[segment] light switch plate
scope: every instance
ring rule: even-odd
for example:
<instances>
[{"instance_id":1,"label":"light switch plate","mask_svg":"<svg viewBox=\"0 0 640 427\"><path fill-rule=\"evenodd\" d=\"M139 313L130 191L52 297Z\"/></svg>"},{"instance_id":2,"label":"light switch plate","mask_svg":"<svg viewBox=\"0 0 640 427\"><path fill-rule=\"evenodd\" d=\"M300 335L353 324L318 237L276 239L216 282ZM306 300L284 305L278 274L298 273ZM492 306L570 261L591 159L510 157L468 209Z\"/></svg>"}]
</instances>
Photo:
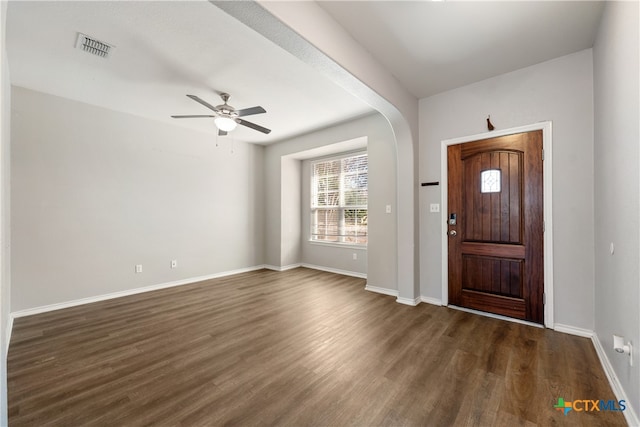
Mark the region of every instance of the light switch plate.
<instances>
[{"instance_id":1,"label":"light switch plate","mask_svg":"<svg viewBox=\"0 0 640 427\"><path fill-rule=\"evenodd\" d=\"M436 213L440 212L440 205L437 203L434 203L430 204L430 212L432 213Z\"/></svg>"}]
</instances>

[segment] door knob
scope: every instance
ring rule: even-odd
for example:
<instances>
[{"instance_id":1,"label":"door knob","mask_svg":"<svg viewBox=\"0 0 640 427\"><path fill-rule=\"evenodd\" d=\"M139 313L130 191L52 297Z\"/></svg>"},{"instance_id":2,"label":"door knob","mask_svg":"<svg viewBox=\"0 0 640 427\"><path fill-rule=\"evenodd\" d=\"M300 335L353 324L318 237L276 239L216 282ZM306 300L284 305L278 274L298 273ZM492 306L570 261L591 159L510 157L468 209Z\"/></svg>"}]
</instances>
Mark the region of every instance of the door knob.
<instances>
[{"instance_id":1,"label":"door knob","mask_svg":"<svg viewBox=\"0 0 640 427\"><path fill-rule=\"evenodd\" d=\"M453 237L457 235L457 234L456 230L450 230L448 234Z\"/></svg>"}]
</instances>

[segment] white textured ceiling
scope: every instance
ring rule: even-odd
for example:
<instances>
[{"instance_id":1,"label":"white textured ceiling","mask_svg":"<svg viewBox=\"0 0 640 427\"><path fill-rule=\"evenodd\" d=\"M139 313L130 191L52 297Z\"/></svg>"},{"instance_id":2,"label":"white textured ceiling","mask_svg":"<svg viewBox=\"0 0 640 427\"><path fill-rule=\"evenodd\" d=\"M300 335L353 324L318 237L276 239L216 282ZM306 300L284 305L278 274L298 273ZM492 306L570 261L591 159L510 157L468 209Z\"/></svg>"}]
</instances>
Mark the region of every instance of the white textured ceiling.
<instances>
[{"instance_id":1,"label":"white textured ceiling","mask_svg":"<svg viewBox=\"0 0 640 427\"><path fill-rule=\"evenodd\" d=\"M212 119L171 119L172 114L210 114L209 110L184 95L195 94L214 106L223 103L215 91L231 93L229 104L238 109L261 105L268 113L245 117L250 121L273 130L269 136L241 126L226 137L249 142L265 144L371 112L371 108L343 90L308 66L206 1L154 2L113 1L109 2L63 1L37 2L11 1L8 8L7 47L12 84L111 109L209 132L216 133ZM74 48L78 31L116 46L108 59L96 57Z\"/></svg>"},{"instance_id":2,"label":"white textured ceiling","mask_svg":"<svg viewBox=\"0 0 640 427\"><path fill-rule=\"evenodd\" d=\"M338 1L324 1L318 3L363 46L395 75L402 84L417 97L421 98L592 47L603 8L604 3L592 1Z\"/></svg>"},{"instance_id":3,"label":"white textured ceiling","mask_svg":"<svg viewBox=\"0 0 640 427\"><path fill-rule=\"evenodd\" d=\"M7 47L12 84L99 106L216 134L210 119L170 119L171 114L208 114L209 110L184 96L192 93L215 105L221 103L216 91L231 93L230 104L238 109L261 105L268 113L247 117L252 122L273 129L269 136L240 126L230 134L237 140L265 144L317 129L371 112L370 107L346 92L302 62L206 1L68 1L35 2L14 0L9 2L7 21ZM356 1L324 2L318 3L418 98L423 97L584 49L592 46L602 9L600 2L502 2ZM78 31L116 46L109 60L95 57L74 48Z\"/></svg>"}]
</instances>

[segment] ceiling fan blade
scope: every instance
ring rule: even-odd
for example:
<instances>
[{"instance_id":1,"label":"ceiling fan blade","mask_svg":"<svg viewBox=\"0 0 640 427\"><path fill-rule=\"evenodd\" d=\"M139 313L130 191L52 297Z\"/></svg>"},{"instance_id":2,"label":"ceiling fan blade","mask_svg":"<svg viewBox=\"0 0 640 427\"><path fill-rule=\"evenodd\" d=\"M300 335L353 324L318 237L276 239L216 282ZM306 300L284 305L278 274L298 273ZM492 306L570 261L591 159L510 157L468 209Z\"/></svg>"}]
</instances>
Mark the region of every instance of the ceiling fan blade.
<instances>
[{"instance_id":1,"label":"ceiling fan blade","mask_svg":"<svg viewBox=\"0 0 640 427\"><path fill-rule=\"evenodd\" d=\"M236 119L238 123L245 126L261 132L267 134L268 134L272 131L271 130L258 125L248 121L241 119Z\"/></svg>"},{"instance_id":2,"label":"ceiling fan blade","mask_svg":"<svg viewBox=\"0 0 640 427\"><path fill-rule=\"evenodd\" d=\"M219 137L220 136L226 136L228 133L226 131L220 130L218 132Z\"/></svg>"},{"instance_id":3,"label":"ceiling fan blade","mask_svg":"<svg viewBox=\"0 0 640 427\"><path fill-rule=\"evenodd\" d=\"M214 115L173 115L170 117L175 118L208 118L217 117Z\"/></svg>"},{"instance_id":4,"label":"ceiling fan blade","mask_svg":"<svg viewBox=\"0 0 640 427\"><path fill-rule=\"evenodd\" d=\"M193 95L185 95L188 97L206 107L216 112L218 112L219 111L215 107L203 100L197 96Z\"/></svg>"},{"instance_id":5,"label":"ceiling fan blade","mask_svg":"<svg viewBox=\"0 0 640 427\"><path fill-rule=\"evenodd\" d=\"M266 113L266 111L263 107L259 106L255 106L257 107L254 107L238 110L235 112L239 115L237 116L240 117L257 114Z\"/></svg>"}]
</instances>

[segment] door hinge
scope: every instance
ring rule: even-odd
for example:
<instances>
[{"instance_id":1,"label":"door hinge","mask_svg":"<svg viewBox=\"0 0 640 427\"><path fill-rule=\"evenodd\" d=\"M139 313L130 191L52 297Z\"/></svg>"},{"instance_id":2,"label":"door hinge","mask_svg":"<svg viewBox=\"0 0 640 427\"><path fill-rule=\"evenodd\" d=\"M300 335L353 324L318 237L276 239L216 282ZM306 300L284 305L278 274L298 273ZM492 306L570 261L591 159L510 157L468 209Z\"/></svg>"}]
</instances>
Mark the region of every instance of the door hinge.
<instances>
[{"instance_id":1,"label":"door hinge","mask_svg":"<svg viewBox=\"0 0 640 427\"><path fill-rule=\"evenodd\" d=\"M546 221L543 221L543 233L546 232Z\"/></svg>"},{"instance_id":2,"label":"door hinge","mask_svg":"<svg viewBox=\"0 0 640 427\"><path fill-rule=\"evenodd\" d=\"M546 293L543 293L543 305L546 304Z\"/></svg>"},{"instance_id":3,"label":"door hinge","mask_svg":"<svg viewBox=\"0 0 640 427\"><path fill-rule=\"evenodd\" d=\"M544 162L545 158L545 153L543 148L542 150L542 159Z\"/></svg>"}]
</instances>

